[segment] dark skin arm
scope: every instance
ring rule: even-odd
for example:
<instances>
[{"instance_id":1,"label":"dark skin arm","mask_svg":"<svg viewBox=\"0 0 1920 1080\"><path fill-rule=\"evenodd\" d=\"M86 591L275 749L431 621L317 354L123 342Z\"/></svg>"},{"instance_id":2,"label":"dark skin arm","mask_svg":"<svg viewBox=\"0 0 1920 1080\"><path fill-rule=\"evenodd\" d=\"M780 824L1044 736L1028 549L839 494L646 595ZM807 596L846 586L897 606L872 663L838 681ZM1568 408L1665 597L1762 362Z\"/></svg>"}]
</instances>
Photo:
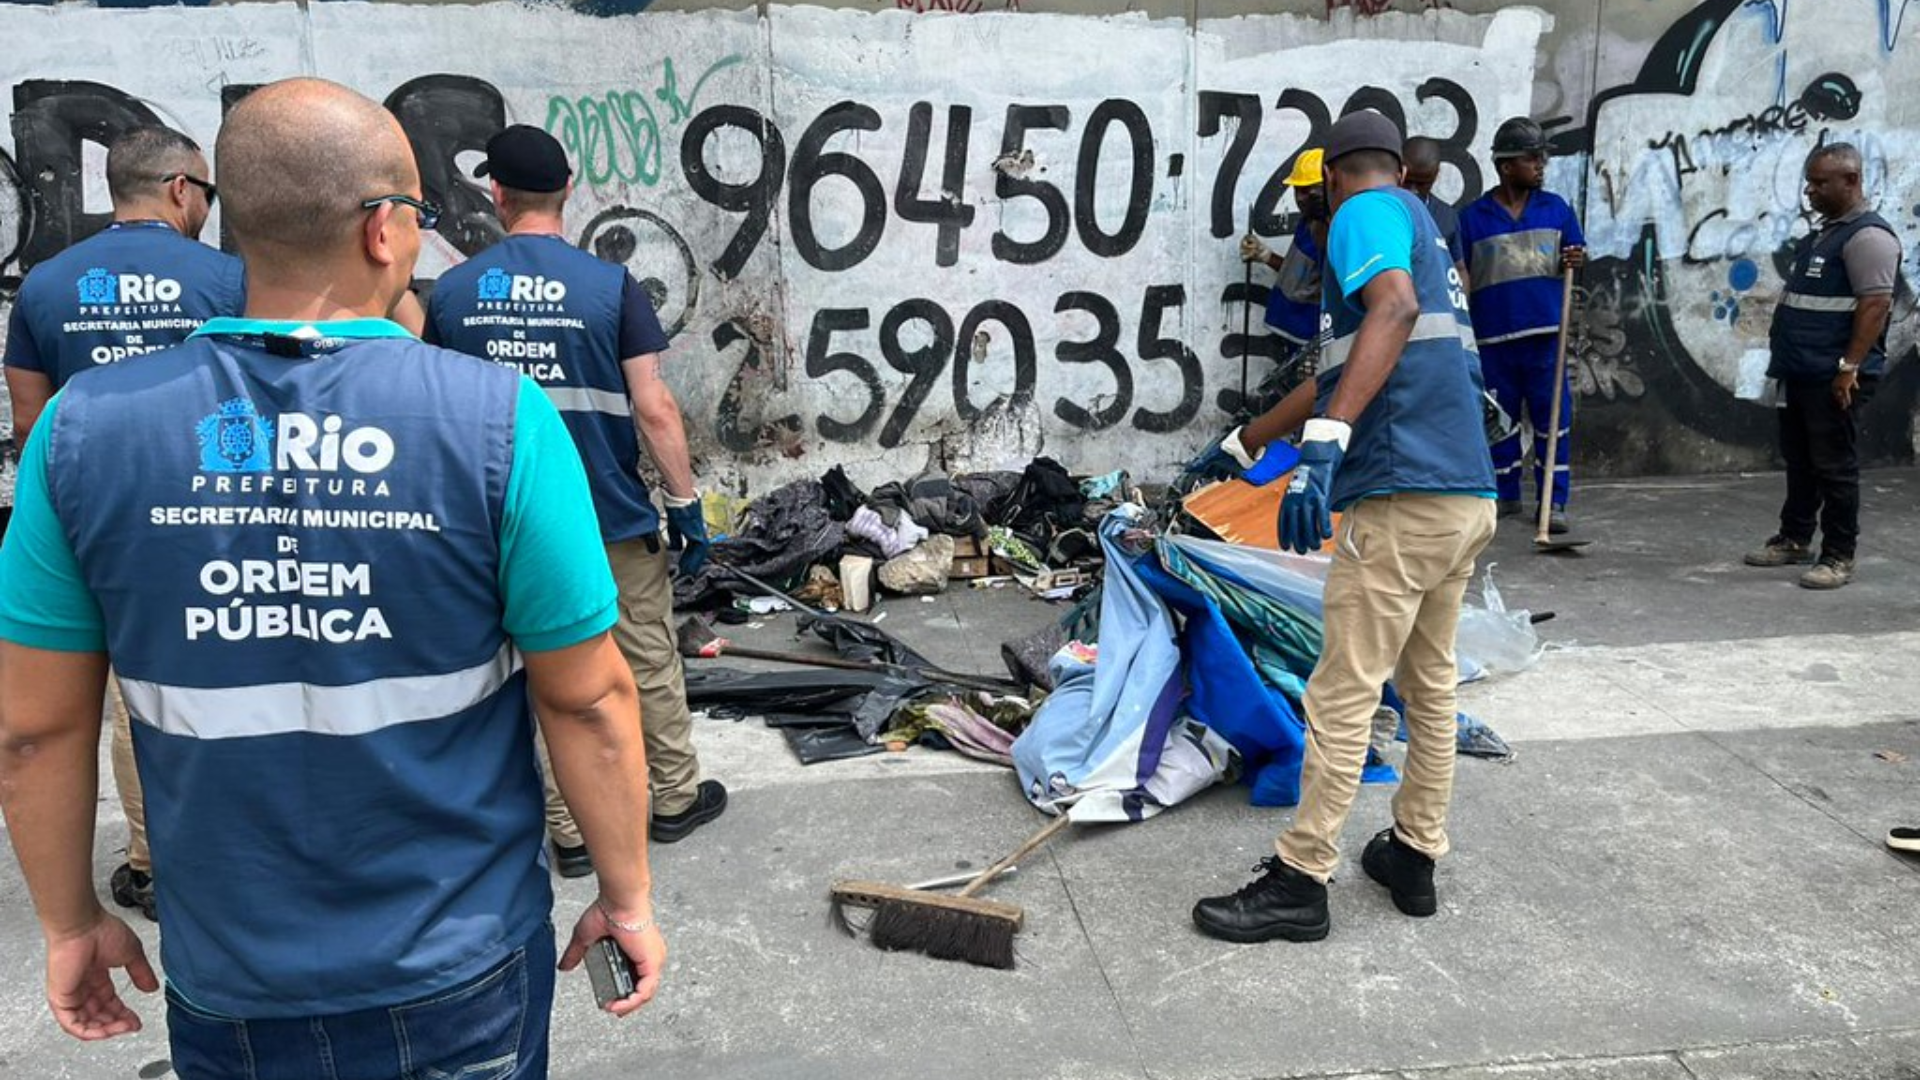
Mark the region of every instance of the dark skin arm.
<instances>
[{"instance_id":1,"label":"dark skin arm","mask_svg":"<svg viewBox=\"0 0 1920 1080\"><path fill-rule=\"evenodd\" d=\"M1251 454L1257 455L1263 447L1287 437L1302 427L1311 416L1316 394L1316 381L1309 379L1296 388L1271 409L1246 424L1241 433L1242 446Z\"/></svg>"},{"instance_id":2,"label":"dark skin arm","mask_svg":"<svg viewBox=\"0 0 1920 1080\"><path fill-rule=\"evenodd\" d=\"M1853 316L1851 337L1843 358L1848 365L1856 366L1864 361L1884 331L1890 315L1892 296L1888 294L1859 297ZM1858 371L1839 372L1833 380L1832 391L1836 403L1843 409L1851 408L1858 385Z\"/></svg>"},{"instance_id":3,"label":"dark skin arm","mask_svg":"<svg viewBox=\"0 0 1920 1080\"><path fill-rule=\"evenodd\" d=\"M1420 312L1419 301L1410 275L1398 269L1381 272L1365 285L1361 295L1366 312L1332 398L1324 414L1327 418L1353 424L1365 410L1390 378L1409 339Z\"/></svg>"}]
</instances>

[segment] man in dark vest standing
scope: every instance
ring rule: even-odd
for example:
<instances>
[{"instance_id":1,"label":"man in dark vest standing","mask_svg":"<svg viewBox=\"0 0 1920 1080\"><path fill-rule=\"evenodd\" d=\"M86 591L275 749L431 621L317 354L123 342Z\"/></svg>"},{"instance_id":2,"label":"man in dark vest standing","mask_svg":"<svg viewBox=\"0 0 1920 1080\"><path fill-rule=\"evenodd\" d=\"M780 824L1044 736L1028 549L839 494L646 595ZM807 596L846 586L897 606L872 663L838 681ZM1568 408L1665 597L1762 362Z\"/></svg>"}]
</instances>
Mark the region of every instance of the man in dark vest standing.
<instances>
[{"instance_id":1,"label":"man in dark vest standing","mask_svg":"<svg viewBox=\"0 0 1920 1080\"><path fill-rule=\"evenodd\" d=\"M1744 556L1748 566L1773 567L1814 563L1813 537L1817 526L1823 540L1817 563L1798 578L1803 588L1826 590L1840 588L1853 580L1859 524L1858 411L1871 396L1886 366L1886 330L1902 251L1892 227L1870 208L1862 187L1862 156L1853 145L1836 142L1814 150L1805 167L1807 200L1822 217L1822 227L1802 243L1772 317L1769 386L1779 413L1780 448L1787 472L1787 495L1780 514L1780 529L1762 548Z\"/></svg>"},{"instance_id":2,"label":"man in dark vest standing","mask_svg":"<svg viewBox=\"0 0 1920 1080\"><path fill-rule=\"evenodd\" d=\"M410 144L392 114L343 86L301 78L257 89L228 114L217 144L227 215L250 282L245 317L211 320L182 346L78 377L50 402L22 457L15 519L0 553L0 804L47 943L47 995L57 1022L82 1040L125 1034L141 1024L114 988L114 967L151 992L156 977L131 929L100 909L90 879L102 686L111 653L132 715L155 858L172 1061L180 1076L545 1076L555 948L533 733L538 719L561 787L598 856L599 896L578 921L560 966L574 968L594 942L610 938L636 968L638 987L609 1010L630 1015L657 989L666 951L651 908L644 753L634 683L609 635L618 600L599 545L580 462L546 396L510 370L423 345L390 321L437 211L423 200Z\"/></svg>"},{"instance_id":3,"label":"man in dark vest standing","mask_svg":"<svg viewBox=\"0 0 1920 1080\"><path fill-rule=\"evenodd\" d=\"M49 399L74 376L111 363L175 346L211 317L238 315L244 304L244 275L240 261L198 241L218 193L200 146L183 134L162 126L142 126L122 134L108 149L105 172L114 218L105 228L33 267L23 281L8 325L4 359L17 447L25 445ZM108 704L113 717L111 760L117 791L129 827L128 858L110 876L110 892L117 903L155 917L152 865L145 827L144 804L126 713L115 679L108 679Z\"/></svg>"},{"instance_id":4,"label":"man in dark vest standing","mask_svg":"<svg viewBox=\"0 0 1920 1080\"><path fill-rule=\"evenodd\" d=\"M1445 829L1457 742L1454 639L1463 595L1479 554L1495 532L1494 479L1483 423L1481 375L1463 289L1445 241L1419 198L1399 188L1402 136L1387 117L1364 109L1336 122L1326 143L1327 184L1334 212L1323 278L1322 325L1326 334L1313 417L1305 423L1299 459L1279 511L1282 546L1306 554L1332 536L1331 512L1344 512L1325 589L1325 645L1304 694L1308 728L1299 806L1259 877L1233 894L1200 900L1192 915L1202 933L1229 941L1318 940L1330 931L1326 883L1339 863L1339 837L1358 790L1376 708L1390 676L1404 701L1409 741L1403 779L1393 801L1393 822L1366 845L1361 866L1408 916L1435 913L1434 862L1450 847Z\"/></svg>"},{"instance_id":5,"label":"man in dark vest standing","mask_svg":"<svg viewBox=\"0 0 1920 1080\"><path fill-rule=\"evenodd\" d=\"M691 738L691 721L673 625L670 551L679 550L678 570L693 574L706 559L708 542L680 410L659 369L668 341L648 296L630 273L574 247L561 234L571 172L561 143L537 126L512 125L493 137L474 175L488 179L507 238L443 274L430 297L424 339L517 369L534 380L558 408L586 465L600 530L622 601L614 634L639 686L654 810L650 831L654 842L674 843L724 812L728 792L718 780L702 780ZM548 823L560 874L571 877L591 873L591 854L558 791L548 786ZM638 470L642 441L665 483L665 545L661 517Z\"/></svg>"}]
</instances>

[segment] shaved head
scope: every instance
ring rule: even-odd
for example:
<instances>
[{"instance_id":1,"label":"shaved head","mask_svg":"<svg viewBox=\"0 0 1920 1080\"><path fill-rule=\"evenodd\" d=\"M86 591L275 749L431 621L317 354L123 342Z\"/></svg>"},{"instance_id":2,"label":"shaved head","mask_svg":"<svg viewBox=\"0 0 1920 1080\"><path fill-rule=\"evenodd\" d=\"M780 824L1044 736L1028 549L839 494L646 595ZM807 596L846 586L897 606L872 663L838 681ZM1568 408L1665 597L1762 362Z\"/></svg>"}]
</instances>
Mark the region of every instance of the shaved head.
<instances>
[{"instance_id":1,"label":"shaved head","mask_svg":"<svg viewBox=\"0 0 1920 1080\"><path fill-rule=\"evenodd\" d=\"M1441 163L1441 146L1438 141L1428 137L1413 137L1405 141L1403 149L1403 163L1410 170L1437 170Z\"/></svg>"},{"instance_id":2,"label":"shaved head","mask_svg":"<svg viewBox=\"0 0 1920 1080\"><path fill-rule=\"evenodd\" d=\"M1413 137L1406 140L1403 147L1404 174L1401 185L1414 194L1424 199L1429 197L1438 178L1441 166L1441 144L1435 140L1427 137Z\"/></svg>"},{"instance_id":3,"label":"shaved head","mask_svg":"<svg viewBox=\"0 0 1920 1080\"><path fill-rule=\"evenodd\" d=\"M351 249L368 212L360 206L364 200L392 194L420 195L420 181L411 147L396 119L379 104L343 86L319 79L295 78L271 84L249 94L227 116L215 145L225 219L250 267L284 265L290 260L314 261Z\"/></svg>"}]
</instances>

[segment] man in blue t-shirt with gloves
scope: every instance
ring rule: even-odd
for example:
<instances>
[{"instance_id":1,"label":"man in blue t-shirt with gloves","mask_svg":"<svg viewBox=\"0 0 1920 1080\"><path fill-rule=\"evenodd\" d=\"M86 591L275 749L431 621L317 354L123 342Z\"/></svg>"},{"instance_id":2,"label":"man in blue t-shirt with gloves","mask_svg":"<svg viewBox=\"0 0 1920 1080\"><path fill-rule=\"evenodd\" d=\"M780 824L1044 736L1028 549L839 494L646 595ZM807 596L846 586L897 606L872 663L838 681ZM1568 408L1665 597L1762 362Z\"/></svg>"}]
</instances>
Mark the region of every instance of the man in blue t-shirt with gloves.
<instances>
[{"instance_id":1,"label":"man in blue t-shirt with gloves","mask_svg":"<svg viewBox=\"0 0 1920 1080\"><path fill-rule=\"evenodd\" d=\"M240 261L198 241L217 193L201 148L184 134L162 126L142 126L122 134L109 146L105 172L114 217L107 227L32 268L23 281L9 321L4 356L16 446L25 446L49 399L77 374L178 344L209 318L238 314L244 305L244 274ZM108 704L112 715L111 760L117 793L129 828L128 858L110 876L109 891L117 903L155 917L153 870L145 827L144 804L126 712L115 680L108 679Z\"/></svg>"},{"instance_id":2,"label":"man in blue t-shirt with gloves","mask_svg":"<svg viewBox=\"0 0 1920 1080\"><path fill-rule=\"evenodd\" d=\"M139 938L97 903L90 879L105 656L113 655L133 718L155 856L172 1064L180 1076L475 1076L544 1079L556 954L533 731L543 731L560 785L595 850L600 895L578 920L559 966L570 970L607 938L635 969L637 988L607 1008L630 1015L656 992L666 956L651 904L643 743L633 679L608 634L617 608L578 457L546 396L512 371L421 344L390 320L433 219L405 133L380 105L333 83L299 78L257 89L228 114L217 144L227 219L248 268L246 317L210 320L185 345L77 378L50 402L21 459L14 524L0 550L0 803L46 942L46 990L57 1023L78 1039L101 1039L140 1029L112 980L117 967L148 993L158 985Z\"/></svg>"},{"instance_id":3,"label":"man in blue t-shirt with gloves","mask_svg":"<svg viewBox=\"0 0 1920 1080\"><path fill-rule=\"evenodd\" d=\"M1518 420L1524 407L1534 440L1537 497L1550 500L1549 531L1557 535L1569 530L1570 454L1573 402L1568 379L1555 380L1564 290L1563 273L1584 264L1584 236L1570 205L1543 187L1549 146L1540 124L1520 116L1502 123L1493 139L1493 156L1500 184L1461 211L1460 228L1472 290L1472 312L1486 385L1507 415ZM1492 448L1502 516L1521 513L1522 447L1518 430ZM1560 429L1553 463L1543 461L1555 394L1561 398ZM1551 468L1550 495L1545 477Z\"/></svg>"},{"instance_id":4,"label":"man in blue t-shirt with gloves","mask_svg":"<svg viewBox=\"0 0 1920 1080\"><path fill-rule=\"evenodd\" d=\"M571 245L562 235L564 207L571 191L571 170L560 142L539 127L513 124L492 137L474 176L489 179L496 209L509 234L505 239L442 275L429 300L424 339L518 369L536 382L558 408L586 465L601 534L622 598L614 635L639 684L654 810L650 834L656 843L673 843L723 814L727 790L718 780L701 779L672 617L672 550L680 573L695 573L707 557L708 541L679 405L662 377L660 355L669 346L650 299L630 273ZM568 878L592 872L591 854L556 790L548 786L548 822L559 872ZM638 467L641 441L664 480L665 530Z\"/></svg>"},{"instance_id":5,"label":"man in blue t-shirt with gloves","mask_svg":"<svg viewBox=\"0 0 1920 1080\"><path fill-rule=\"evenodd\" d=\"M1400 189L1401 133L1388 118L1367 109L1344 117L1333 126L1326 147L1327 184L1334 213L1325 265L1322 324L1327 335L1314 408L1280 512L1282 546L1301 553L1316 552L1333 533L1331 513L1343 513L1325 590L1323 650L1304 695L1308 726L1299 808L1258 878L1234 893L1199 901L1192 915L1201 932L1229 941L1318 940L1330 931L1326 884L1339 862L1338 839L1357 793L1376 709L1390 677L1404 701L1409 741L1403 779L1393 801L1393 822L1366 845L1361 864L1404 914L1426 917L1437 909L1432 868L1450 845L1445 829L1456 746L1454 638L1463 596L1477 556L1494 534L1493 471L1483 434L1482 389L1466 304L1444 240L1418 198Z\"/></svg>"}]
</instances>

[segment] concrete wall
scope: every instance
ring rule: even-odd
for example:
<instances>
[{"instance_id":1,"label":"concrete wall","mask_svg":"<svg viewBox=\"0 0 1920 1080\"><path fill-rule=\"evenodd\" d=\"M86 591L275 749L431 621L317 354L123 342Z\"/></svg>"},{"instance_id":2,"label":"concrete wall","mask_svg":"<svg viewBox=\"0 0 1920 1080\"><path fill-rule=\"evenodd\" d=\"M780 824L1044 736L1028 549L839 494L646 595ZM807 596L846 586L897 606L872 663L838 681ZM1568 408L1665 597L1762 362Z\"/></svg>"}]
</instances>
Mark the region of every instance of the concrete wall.
<instances>
[{"instance_id":1,"label":"concrete wall","mask_svg":"<svg viewBox=\"0 0 1920 1080\"><path fill-rule=\"evenodd\" d=\"M859 480L898 476L932 462L956 469L1018 463L1042 451L1078 468L1161 474L1220 429L1239 392L1244 356L1256 384L1273 356L1255 309L1251 339L1240 328L1268 278L1244 289L1233 240L1249 226L1275 239L1291 232L1290 203L1273 199L1273 178L1344 109L1371 104L1448 143L1447 194L1478 190L1499 119L1530 111L1556 133L1553 185L1581 206L1598 258L1585 280L1572 348L1582 407L1577 452L1589 469L1617 472L1737 469L1770 461L1771 413L1752 401L1783 249L1805 231L1796 173L1804 154L1821 136L1854 138L1869 152L1870 187L1907 242L1909 279L1920 267L1920 199L1911 152L1920 127L1919 19L1904 24L1905 0L1592 0L1551 6L1247 0L847 0L824 7L745 7L658 0L644 15L585 15L589 5L274 3L136 11L0 6L0 76L11 120L0 139L0 308L21 272L104 221L103 141L119 126L158 118L210 144L224 107L247 86L302 71L337 79L390 103L414 136L430 195L450 210L419 271L430 279L498 234L482 190L466 177L487 135L505 121L543 124L573 151L580 185L568 221L580 244L629 265L653 288L675 344L669 363L705 478L752 490L845 461ZM1870 414L1868 445L1877 458L1911 456L1920 319L1904 284L1894 341L1903 358Z\"/></svg>"}]
</instances>

